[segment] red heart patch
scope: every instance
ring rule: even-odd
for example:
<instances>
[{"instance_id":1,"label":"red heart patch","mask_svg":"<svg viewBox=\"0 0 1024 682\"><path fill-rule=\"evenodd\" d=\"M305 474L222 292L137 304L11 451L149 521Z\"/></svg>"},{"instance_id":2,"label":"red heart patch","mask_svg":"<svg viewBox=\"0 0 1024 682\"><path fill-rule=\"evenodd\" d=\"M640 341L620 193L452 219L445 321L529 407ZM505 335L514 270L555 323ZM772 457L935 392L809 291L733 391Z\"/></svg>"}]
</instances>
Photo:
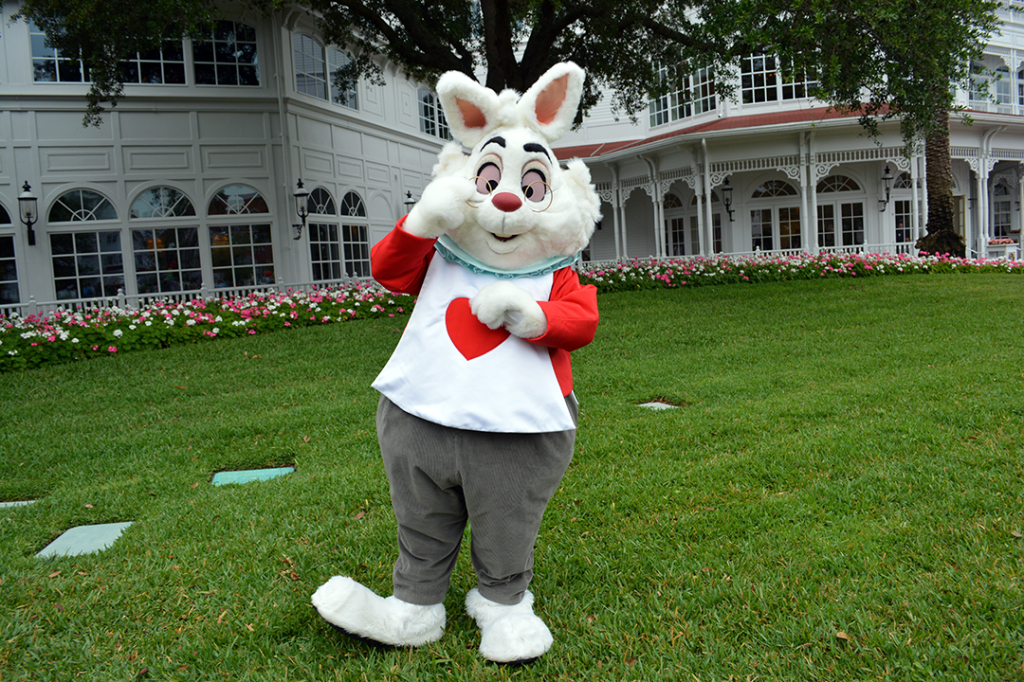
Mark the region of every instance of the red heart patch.
<instances>
[{"instance_id":1,"label":"red heart patch","mask_svg":"<svg viewBox=\"0 0 1024 682\"><path fill-rule=\"evenodd\" d=\"M454 345L468 361L481 356L493 350L508 338L511 334L505 328L491 329L484 324L472 313L468 298L457 298L450 303L446 312L446 324L447 332Z\"/></svg>"}]
</instances>

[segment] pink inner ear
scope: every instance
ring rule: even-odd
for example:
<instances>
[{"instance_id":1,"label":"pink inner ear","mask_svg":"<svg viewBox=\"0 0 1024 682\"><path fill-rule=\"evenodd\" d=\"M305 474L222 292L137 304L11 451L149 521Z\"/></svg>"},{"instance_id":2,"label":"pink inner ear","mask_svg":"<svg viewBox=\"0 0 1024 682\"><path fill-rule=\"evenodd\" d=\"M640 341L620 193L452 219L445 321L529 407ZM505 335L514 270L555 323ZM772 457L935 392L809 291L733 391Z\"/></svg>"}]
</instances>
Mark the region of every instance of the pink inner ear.
<instances>
[{"instance_id":1,"label":"pink inner ear","mask_svg":"<svg viewBox=\"0 0 1024 682\"><path fill-rule=\"evenodd\" d=\"M564 75L550 83L537 97L535 111L538 122L544 126L552 122L565 102L568 82L568 75Z\"/></svg>"},{"instance_id":2,"label":"pink inner ear","mask_svg":"<svg viewBox=\"0 0 1024 682\"><path fill-rule=\"evenodd\" d=\"M473 103L463 99L457 98L455 99L465 126L470 129L479 128L483 128L487 125L487 120L483 111Z\"/></svg>"}]
</instances>

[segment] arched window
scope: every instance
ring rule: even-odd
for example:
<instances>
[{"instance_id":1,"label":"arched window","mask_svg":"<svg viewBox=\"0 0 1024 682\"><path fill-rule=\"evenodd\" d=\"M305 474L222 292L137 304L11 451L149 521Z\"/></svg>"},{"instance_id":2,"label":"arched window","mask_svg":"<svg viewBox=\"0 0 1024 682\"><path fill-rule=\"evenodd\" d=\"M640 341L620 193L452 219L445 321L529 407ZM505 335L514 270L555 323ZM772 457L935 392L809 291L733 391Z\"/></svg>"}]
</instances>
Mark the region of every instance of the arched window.
<instances>
[{"instance_id":1,"label":"arched window","mask_svg":"<svg viewBox=\"0 0 1024 682\"><path fill-rule=\"evenodd\" d=\"M771 251L777 248L785 250L795 250L801 248L800 217L800 206L788 201L783 202L773 202L767 207L758 207L750 209L752 250ZM757 186L751 196L752 200L795 197L798 193L791 183L782 180L768 180Z\"/></svg>"},{"instance_id":2,"label":"arched window","mask_svg":"<svg viewBox=\"0 0 1024 682\"><path fill-rule=\"evenodd\" d=\"M113 296L124 287L124 271L120 229L112 230L82 231L50 234L51 251L56 294L59 300ZM86 223L118 219L116 210L107 198L95 191L78 189L63 193L51 206L48 216L50 224Z\"/></svg>"},{"instance_id":3,"label":"arched window","mask_svg":"<svg viewBox=\"0 0 1024 682\"><path fill-rule=\"evenodd\" d=\"M711 198L712 204L717 203L720 201L719 197L716 191L712 190L711 194ZM694 207L698 205L698 196L696 195L690 200L690 206Z\"/></svg>"},{"instance_id":4,"label":"arched window","mask_svg":"<svg viewBox=\"0 0 1024 682\"><path fill-rule=\"evenodd\" d=\"M365 207L361 198L356 192L347 192L342 201L341 213L343 216L356 217L366 217Z\"/></svg>"},{"instance_id":5,"label":"arched window","mask_svg":"<svg viewBox=\"0 0 1024 682\"><path fill-rule=\"evenodd\" d=\"M210 201L208 215L213 221L209 228L214 281L215 288L267 285L275 283L275 272L273 258L272 233L267 202L257 190L247 185L238 184L225 187L218 191ZM235 218L225 224L218 224L229 218ZM245 222L239 218L249 218Z\"/></svg>"},{"instance_id":6,"label":"arched window","mask_svg":"<svg viewBox=\"0 0 1024 682\"><path fill-rule=\"evenodd\" d=\"M310 194L308 199L309 223L309 233L311 260L314 281L326 281L342 278L341 245L339 238L339 227L334 199L326 189L316 187Z\"/></svg>"},{"instance_id":7,"label":"arched window","mask_svg":"<svg viewBox=\"0 0 1024 682\"><path fill-rule=\"evenodd\" d=\"M752 195L753 199L787 196L795 196L798 194L795 188L788 182L781 180L770 180L763 183L756 188Z\"/></svg>"},{"instance_id":8,"label":"arched window","mask_svg":"<svg viewBox=\"0 0 1024 682\"><path fill-rule=\"evenodd\" d=\"M196 216L195 210L192 203L186 195L178 190L168 187L155 187L141 193L132 203L128 217L133 220L138 219L175 217Z\"/></svg>"},{"instance_id":9,"label":"arched window","mask_svg":"<svg viewBox=\"0 0 1024 682\"><path fill-rule=\"evenodd\" d=\"M684 205L681 199L675 194L670 192L665 195L663 203L665 209L676 209L683 208Z\"/></svg>"},{"instance_id":10,"label":"arched window","mask_svg":"<svg viewBox=\"0 0 1024 682\"><path fill-rule=\"evenodd\" d=\"M208 212L209 216L219 216L269 213L269 209L262 195L255 189L247 185L237 184L225 187L218 191L211 200Z\"/></svg>"},{"instance_id":11,"label":"arched window","mask_svg":"<svg viewBox=\"0 0 1024 682\"><path fill-rule=\"evenodd\" d=\"M117 220L117 211L108 199L97 192L79 189L67 192L60 196L51 207L48 217L49 223L83 222L105 220Z\"/></svg>"},{"instance_id":12,"label":"arched window","mask_svg":"<svg viewBox=\"0 0 1024 682\"><path fill-rule=\"evenodd\" d=\"M133 221L160 221L156 226L135 228L131 230L137 289L140 294L148 294L198 290L202 288L202 278L198 229L196 225L173 225L195 217L196 213L193 204L184 193L169 187L154 187L143 192L133 201L128 218Z\"/></svg>"},{"instance_id":13,"label":"arched window","mask_svg":"<svg viewBox=\"0 0 1024 682\"><path fill-rule=\"evenodd\" d=\"M14 248L14 237L10 235L0 235L0 305L20 303L17 272ZM4 206L0 205L0 227L5 227L12 223L9 213Z\"/></svg>"},{"instance_id":14,"label":"arched window","mask_svg":"<svg viewBox=\"0 0 1024 682\"><path fill-rule=\"evenodd\" d=\"M332 195L325 189L317 187L311 192L308 201L308 211L310 214L323 215L336 215L337 213Z\"/></svg>"},{"instance_id":15,"label":"arched window","mask_svg":"<svg viewBox=\"0 0 1024 682\"><path fill-rule=\"evenodd\" d=\"M193 56L195 80L197 84L203 85L260 86L258 66L256 32L254 28L243 23L221 20L214 26L209 34L193 41Z\"/></svg>"},{"instance_id":16,"label":"arched window","mask_svg":"<svg viewBox=\"0 0 1024 682\"><path fill-rule=\"evenodd\" d=\"M817 188L817 193L847 192L860 191L860 186L852 179L846 176L840 175L833 175L825 178L818 183Z\"/></svg>"},{"instance_id":17,"label":"arched window","mask_svg":"<svg viewBox=\"0 0 1024 682\"><path fill-rule=\"evenodd\" d=\"M364 204L360 196L354 192L347 192L343 198L340 212L343 220L342 229L342 239L344 262L346 274L351 277L370 277L368 225L366 221L366 212Z\"/></svg>"},{"instance_id":18,"label":"arched window","mask_svg":"<svg viewBox=\"0 0 1024 682\"><path fill-rule=\"evenodd\" d=\"M893 185L893 189L912 189L914 185L913 179L909 172L900 172L896 178ZM920 179L917 184L920 185Z\"/></svg>"}]
</instances>

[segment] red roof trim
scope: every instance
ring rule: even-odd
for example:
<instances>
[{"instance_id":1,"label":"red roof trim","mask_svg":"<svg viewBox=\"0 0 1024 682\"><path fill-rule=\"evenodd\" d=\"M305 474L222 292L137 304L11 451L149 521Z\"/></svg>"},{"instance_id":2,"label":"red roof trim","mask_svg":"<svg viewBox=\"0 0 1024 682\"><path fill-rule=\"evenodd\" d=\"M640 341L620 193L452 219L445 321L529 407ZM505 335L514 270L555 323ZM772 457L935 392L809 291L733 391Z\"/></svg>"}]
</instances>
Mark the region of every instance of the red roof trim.
<instances>
[{"instance_id":1,"label":"red roof trim","mask_svg":"<svg viewBox=\"0 0 1024 682\"><path fill-rule=\"evenodd\" d=\"M819 122L825 120L859 117L862 111L840 111L832 107L818 107L820 108L781 111L777 112L718 118L686 128L675 130L643 139L559 148L554 150L558 159L566 159L575 157L586 158L595 158L612 152L630 148L647 146L658 142L683 136L711 132L806 122Z\"/></svg>"}]
</instances>

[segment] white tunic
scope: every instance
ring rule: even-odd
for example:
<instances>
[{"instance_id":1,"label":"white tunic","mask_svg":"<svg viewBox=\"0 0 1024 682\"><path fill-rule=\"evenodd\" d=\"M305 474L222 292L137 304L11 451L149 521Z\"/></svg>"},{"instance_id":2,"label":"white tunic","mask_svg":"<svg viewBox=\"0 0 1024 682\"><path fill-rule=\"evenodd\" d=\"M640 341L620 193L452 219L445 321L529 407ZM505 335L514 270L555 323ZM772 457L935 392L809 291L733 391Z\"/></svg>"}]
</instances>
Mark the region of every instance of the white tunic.
<instances>
[{"instance_id":1,"label":"white tunic","mask_svg":"<svg viewBox=\"0 0 1024 682\"><path fill-rule=\"evenodd\" d=\"M431 422L467 430L514 433L533 433L572 430L575 426L560 390L548 349L510 335L503 339L503 330L491 331L470 315L449 314L449 305L458 298L471 299L480 289L498 280L494 276L475 273L436 254L429 266L413 312L399 344L372 386L405 411ZM542 302L549 299L554 276L550 274L517 278L512 282ZM467 302L457 302L465 313Z\"/></svg>"}]
</instances>

